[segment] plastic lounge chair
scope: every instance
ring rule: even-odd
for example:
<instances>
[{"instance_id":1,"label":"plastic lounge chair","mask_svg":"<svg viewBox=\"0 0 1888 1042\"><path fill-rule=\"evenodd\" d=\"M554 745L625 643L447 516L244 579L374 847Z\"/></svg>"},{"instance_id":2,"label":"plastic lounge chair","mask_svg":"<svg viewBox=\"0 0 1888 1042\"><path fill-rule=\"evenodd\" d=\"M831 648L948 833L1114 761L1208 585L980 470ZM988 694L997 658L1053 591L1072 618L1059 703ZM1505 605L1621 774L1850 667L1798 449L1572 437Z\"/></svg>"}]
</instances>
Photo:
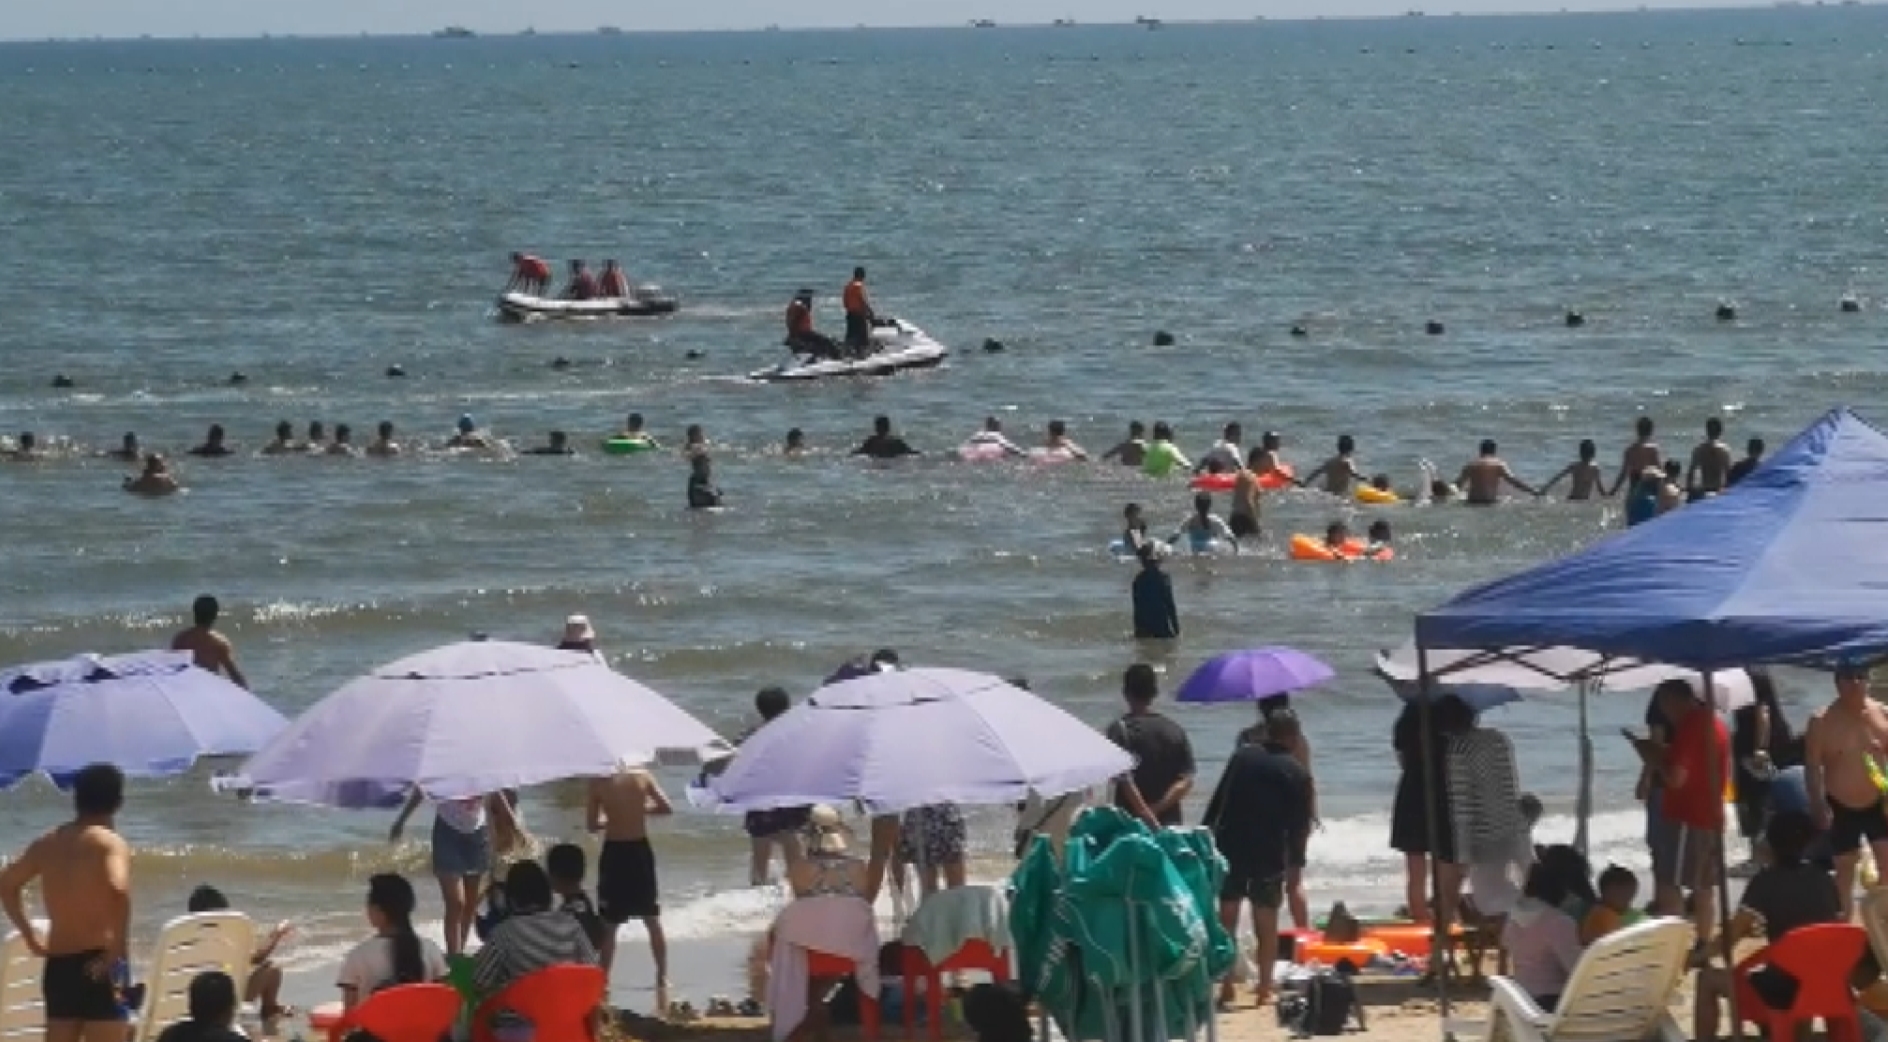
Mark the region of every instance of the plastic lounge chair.
<instances>
[{"instance_id":1,"label":"plastic lounge chair","mask_svg":"<svg viewBox=\"0 0 1888 1042\"><path fill-rule=\"evenodd\" d=\"M858 966L857 962L849 957L807 949L809 979L841 979L855 976ZM881 1025L880 1003L877 995L867 995L863 989L859 989L859 1003L860 1024L862 1037L870 1042L879 1038Z\"/></svg>"},{"instance_id":2,"label":"plastic lounge chair","mask_svg":"<svg viewBox=\"0 0 1888 1042\"><path fill-rule=\"evenodd\" d=\"M1490 977L1492 992L1487 1037L1491 1042L1685 1042L1687 1035L1672 1018L1667 1007L1685 974L1687 957L1695 934L1689 922L1675 918L1657 918L1620 930L1593 943L1579 961L1553 1012L1544 1012L1513 979L1503 976Z\"/></svg>"},{"instance_id":3,"label":"plastic lounge chair","mask_svg":"<svg viewBox=\"0 0 1888 1042\"><path fill-rule=\"evenodd\" d=\"M1859 920L1866 932L1870 946L1880 964L1888 968L1888 887L1875 887L1866 892L1859 906Z\"/></svg>"},{"instance_id":4,"label":"plastic lounge chair","mask_svg":"<svg viewBox=\"0 0 1888 1042\"><path fill-rule=\"evenodd\" d=\"M381 1042L439 1042L451 1033L464 1005L457 990L443 984L427 983L396 986L377 991L327 1028L328 1042L338 1042L355 1030L366 1032Z\"/></svg>"},{"instance_id":5,"label":"plastic lounge chair","mask_svg":"<svg viewBox=\"0 0 1888 1042\"><path fill-rule=\"evenodd\" d=\"M1830 1042L1862 1042L1856 1000L1849 986L1853 970L1869 944L1865 930L1849 923L1824 923L1798 927L1739 963L1733 973L1737 1013L1744 1021L1762 1025L1773 1042L1793 1042L1798 1024L1808 1029L1817 1018L1824 1021ZM1777 1009L1764 1002L1751 982L1751 971L1769 965L1790 975L1797 983L1795 998L1788 1009Z\"/></svg>"},{"instance_id":6,"label":"plastic lounge chair","mask_svg":"<svg viewBox=\"0 0 1888 1042\"><path fill-rule=\"evenodd\" d=\"M0 1042L39 1042L44 1032L43 1002L41 993L42 961L28 950L24 937L16 932L9 932L0 948ZM34 928L43 932L48 924L36 919Z\"/></svg>"},{"instance_id":7,"label":"plastic lounge chair","mask_svg":"<svg viewBox=\"0 0 1888 1042\"><path fill-rule=\"evenodd\" d=\"M917 1008L915 982L920 978L925 980L929 1038L934 1042L942 1038L943 972L981 971L990 973L997 984L1010 980L1010 951L997 951L985 940L970 940L942 962L932 965L916 945L902 945L902 972L905 1000L903 1004L904 1025L908 1037L916 1037L915 1021Z\"/></svg>"},{"instance_id":8,"label":"plastic lounge chair","mask_svg":"<svg viewBox=\"0 0 1888 1042\"><path fill-rule=\"evenodd\" d=\"M243 995L256 946L256 933L253 921L246 914L230 911L216 911L184 916L167 922L159 933L145 983L149 986L141 1016L140 1038L153 1039L165 1026L188 1018L188 989L191 981L199 972L222 971L234 980L237 995Z\"/></svg>"},{"instance_id":9,"label":"plastic lounge chair","mask_svg":"<svg viewBox=\"0 0 1888 1042\"><path fill-rule=\"evenodd\" d=\"M490 1023L493 1015L500 1010L508 1010L533 1024L535 1042L589 1042L592 1038L592 1017L605 998L607 983L603 970L595 965L559 964L537 971L514 981L499 993L485 1000L474 1014L472 1025L474 1042L497 1042Z\"/></svg>"}]
</instances>

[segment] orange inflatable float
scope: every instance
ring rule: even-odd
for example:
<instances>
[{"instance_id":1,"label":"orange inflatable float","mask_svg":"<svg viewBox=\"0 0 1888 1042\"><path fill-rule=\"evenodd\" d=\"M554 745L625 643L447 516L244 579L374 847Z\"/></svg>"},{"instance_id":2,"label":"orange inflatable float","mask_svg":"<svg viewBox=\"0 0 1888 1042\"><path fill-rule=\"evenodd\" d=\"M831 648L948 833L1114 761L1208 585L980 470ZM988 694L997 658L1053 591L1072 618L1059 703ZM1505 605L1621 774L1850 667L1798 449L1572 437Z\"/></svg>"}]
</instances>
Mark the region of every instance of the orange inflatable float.
<instances>
[{"instance_id":1,"label":"orange inflatable float","mask_svg":"<svg viewBox=\"0 0 1888 1042\"><path fill-rule=\"evenodd\" d=\"M1358 971L1366 969L1372 960L1387 955L1389 951L1382 942L1366 937L1356 942L1346 943L1326 942L1321 940L1297 944L1295 949L1294 960L1301 964L1314 962L1333 967L1345 962Z\"/></svg>"},{"instance_id":2,"label":"orange inflatable float","mask_svg":"<svg viewBox=\"0 0 1888 1042\"><path fill-rule=\"evenodd\" d=\"M1190 487L1196 491L1217 492L1231 492L1238 478L1236 473L1221 472L1217 473L1205 473L1195 476L1190 482ZM1288 465L1282 465L1275 470L1259 475L1256 481L1262 490L1275 490L1291 486L1296 472Z\"/></svg>"},{"instance_id":3,"label":"orange inflatable float","mask_svg":"<svg viewBox=\"0 0 1888 1042\"><path fill-rule=\"evenodd\" d=\"M1333 549L1321 539L1305 534L1296 534L1291 537L1289 551L1294 560L1315 561L1363 560L1386 561L1393 559L1395 551L1390 547L1383 547L1374 553L1366 554L1367 546L1366 541L1354 537L1346 541L1340 549Z\"/></svg>"}]
</instances>

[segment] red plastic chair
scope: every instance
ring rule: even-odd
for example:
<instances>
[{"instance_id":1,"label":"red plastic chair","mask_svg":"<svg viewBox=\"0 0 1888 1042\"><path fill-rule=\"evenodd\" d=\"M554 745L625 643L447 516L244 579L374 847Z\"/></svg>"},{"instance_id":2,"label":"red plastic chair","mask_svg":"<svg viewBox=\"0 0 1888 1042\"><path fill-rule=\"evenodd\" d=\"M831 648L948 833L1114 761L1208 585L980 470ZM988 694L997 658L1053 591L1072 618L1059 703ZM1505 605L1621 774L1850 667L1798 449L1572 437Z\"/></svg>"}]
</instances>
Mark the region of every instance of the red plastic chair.
<instances>
[{"instance_id":1,"label":"red plastic chair","mask_svg":"<svg viewBox=\"0 0 1888 1042\"><path fill-rule=\"evenodd\" d=\"M942 1036L943 990L941 976L945 972L980 971L991 973L996 983L1006 983L1010 978L1009 951L997 951L985 940L970 940L956 952L936 965L931 965L919 946L908 944L902 946L902 969L904 992L904 1025L908 1037L915 1037L916 993L915 984L917 977L925 980L929 1035L932 1042L938 1042Z\"/></svg>"},{"instance_id":2,"label":"red plastic chair","mask_svg":"<svg viewBox=\"0 0 1888 1042\"><path fill-rule=\"evenodd\" d=\"M365 1031L383 1042L439 1042L450 1034L463 1007L461 995L450 986L434 983L398 985L376 992L327 1027L329 1042L338 1042L354 1031Z\"/></svg>"},{"instance_id":3,"label":"red plastic chair","mask_svg":"<svg viewBox=\"0 0 1888 1042\"><path fill-rule=\"evenodd\" d=\"M1861 1042L1857 1005L1848 981L1869 943L1863 928L1845 922L1801 926L1740 962L1733 973L1738 1016L1746 1022L1762 1025L1772 1042L1793 1042L1797 1025L1808 1028L1821 1018L1830 1042ZM1799 984L1794 1003L1788 1010L1776 1010L1764 1003L1749 981L1752 970L1768 965L1790 974Z\"/></svg>"},{"instance_id":4,"label":"red plastic chair","mask_svg":"<svg viewBox=\"0 0 1888 1042\"><path fill-rule=\"evenodd\" d=\"M811 979L838 979L848 977L856 977L858 965L854 959L829 953L808 949L808 974ZM880 1033L880 1005L877 994L867 995L864 988L859 988L859 1010L863 1037L870 1042L877 1040Z\"/></svg>"},{"instance_id":5,"label":"red plastic chair","mask_svg":"<svg viewBox=\"0 0 1888 1042\"><path fill-rule=\"evenodd\" d=\"M532 1023L535 1030L534 1042L591 1042L594 1015L606 996L607 980L601 968L589 965L565 964L551 966L516 980L499 993L483 1001L474 1015L472 1026L474 1042L496 1042L490 1024L492 1015L501 1010L509 1010Z\"/></svg>"}]
</instances>

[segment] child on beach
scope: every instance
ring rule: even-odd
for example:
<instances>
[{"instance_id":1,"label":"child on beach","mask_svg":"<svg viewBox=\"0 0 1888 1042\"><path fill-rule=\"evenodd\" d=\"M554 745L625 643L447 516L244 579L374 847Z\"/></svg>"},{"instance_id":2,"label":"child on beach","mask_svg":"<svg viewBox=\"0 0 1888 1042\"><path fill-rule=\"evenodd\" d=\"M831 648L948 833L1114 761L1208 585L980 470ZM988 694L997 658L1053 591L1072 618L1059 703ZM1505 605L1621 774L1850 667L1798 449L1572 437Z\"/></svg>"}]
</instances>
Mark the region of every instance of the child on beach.
<instances>
[{"instance_id":1,"label":"child on beach","mask_svg":"<svg viewBox=\"0 0 1888 1042\"><path fill-rule=\"evenodd\" d=\"M560 909L576 918L594 947L601 952L610 936L610 929L601 917L583 886L586 869L586 857L582 848L572 843L562 843L552 847L546 854L545 867Z\"/></svg>"},{"instance_id":2,"label":"child on beach","mask_svg":"<svg viewBox=\"0 0 1888 1042\"><path fill-rule=\"evenodd\" d=\"M1635 905L1639 880L1631 870L1617 865L1609 865L1598 877L1599 902L1587 914L1581 926L1581 943L1589 945L1601 938L1622 928L1636 923L1643 917Z\"/></svg>"},{"instance_id":3,"label":"child on beach","mask_svg":"<svg viewBox=\"0 0 1888 1042\"><path fill-rule=\"evenodd\" d=\"M277 924L251 956L251 968L244 991L244 1002L258 1002L265 1035L276 1035L275 1027L281 1017L293 1015L294 1010L281 1004L280 997L283 975L281 968L272 962L273 953L291 931L289 922ZM229 910L231 905L219 889L209 885L199 885L189 896L186 910L191 914Z\"/></svg>"}]
</instances>

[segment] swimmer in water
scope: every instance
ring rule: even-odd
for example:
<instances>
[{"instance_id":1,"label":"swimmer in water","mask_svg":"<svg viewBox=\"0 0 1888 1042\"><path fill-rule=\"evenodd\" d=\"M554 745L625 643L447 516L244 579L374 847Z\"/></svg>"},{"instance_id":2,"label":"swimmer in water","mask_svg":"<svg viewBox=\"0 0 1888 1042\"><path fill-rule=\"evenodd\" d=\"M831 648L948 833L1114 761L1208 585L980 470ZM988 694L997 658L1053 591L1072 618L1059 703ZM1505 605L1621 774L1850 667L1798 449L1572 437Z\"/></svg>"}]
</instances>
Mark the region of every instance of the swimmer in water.
<instances>
[{"instance_id":1,"label":"swimmer in water","mask_svg":"<svg viewBox=\"0 0 1888 1042\"><path fill-rule=\"evenodd\" d=\"M1162 478L1178 470L1184 473L1192 470L1192 464L1174 443L1174 432L1166 422L1156 422L1153 427L1153 439L1145 448L1141 465L1143 473L1151 477Z\"/></svg>"},{"instance_id":2,"label":"swimmer in water","mask_svg":"<svg viewBox=\"0 0 1888 1042\"><path fill-rule=\"evenodd\" d=\"M1138 553L1149 544L1146 522L1140 504L1130 502L1125 507L1123 513L1124 527L1121 539L1128 552Z\"/></svg>"},{"instance_id":3,"label":"swimmer in water","mask_svg":"<svg viewBox=\"0 0 1888 1042\"><path fill-rule=\"evenodd\" d=\"M686 459L708 452L708 445L703 428L698 424L690 424L685 431L685 443L681 450L682 454Z\"/></svg>"},{"instance_id":4,"label":"swimmer in water","mask_svg":"<svg viewBox=\"0 0 1888 1042\"><path fill-rule=\"evenodd\" d=\"M1302 488L1308 488L1322 476L1324 490L1332 495L1344 496L1349 494L1354 483L1366 481L1365 475L1358 469L1353 458L1355 451L1355 439L1346 433L1338 438L1336 455L1328 459L1297 484Z\"/></svg>"},{"instance_id":5,"label":"swimmer in water","mask_svg":"<svg viewBox=\"0 0 1888 1042\"><path fill-rule=\"evenodd\" d=\"M166 462L160 454L152 453L145 458L144 471L136 477L125 479L122 487L126 492L151 497L167 496L179 491L180 486L169 470Z\"/></svg>"},{"instance_id":6,"label":"swimmer in water","mask_svg":"<svg viewBox=\"0 0 1888 1042\"><path fill-rule=\"evenodd\" d=\"M1597 452L1596 444L1590 439L1583 439L1578 445L1578 458L1560 471L1541 488L1540 492L1543 496L1564 479L1571 479L1568 501L1575 502L1586 501L1597 495L1604 496L1608 495L1603 478L1603 473L1595 461Z\"/></svg>"},{"instance_id":7,"label":"swimmer in water","mask_svg":"<svg viewBox=\"0 0 1888 1042\"><path fill-rule=\"evenodd\" d=\"M387 458L399 455L402 449L394 439L395 428L393 422L383 420L378 424L376 440L367 447L366 454L373 457Z\"/></svg>"},{"instance_id":8,"label":"swimmer in water","mask_svg":"<svg viewBox=\"0 0 1888 1042\"><path fill-rule=\"evenodd\" d=\"M1662 466L1662 454L1658 445L1653 441L1654 423L1649 416L1640 416L1635 423L1636 440L1622 451L1620 470L1611 489L1606 494L1610 496L1625 487L1628 480L1640 474L1647 468L1657 468Z\"/></svg>"},{"instance_id":9,"label":"swimmer in water","mask_svg":"<svg viewBox=\"0 0 1888 1042\"><path fill-rule=\"evenodd\" d=\"M617 439L638 442L648 445L652 449L661 449L659 442L645 431L644 418L639 412L632 412L627 416L625 428L617 435Z\"/></svg>"},{"instance_id":10,"label":"swimmer in water","mask_svg":"<svg viewBox=\"0 0 1888 1042\"><path fill-rule=\"evenodd\" d=\"M138 436L134 433L128 432L123 436L120 448L104 453L109 458L129 462L141 461L143 455Z\"/></svg>"},{"instance_id":11,"label":"swimmer in water","mask_svg":"<svg viewBox=\"0 0 1888 1042\"><path fill-rule=\"evenodd\" d=\"M225 429L219 424L212 424L208 429L204 442L188 450L188 454L194 457L207 458L227 457L234 451L227 445Z\"/></svg>"},{"instance_id":12,"label":"swimmer in water","mask_svg":"<svg viewBox=\"0 0 1888 1042\"><path fill-rule=\"evenodd\" d=\"M465 414L458 419L455 432L446 443L448 448L463 449L482 449L491 447L491 442L487 435L478 429L472 416Z\"/></svg>"},{"instance_id":13,"label":"swimmer in water","mask_svg":"<svg viewBox=\"0 0 1888 1042\"><path fill-rule=\"evenodd\" d=\"M1212 500L1210 495L1202 493L1195 496L1193 513L1167 542L1171 548L1178 548L1181 540L1185 538L1190 551L1195 554L1211 553L1214 542L1222 540L1237 552L1238 540L1226 522L1211 512Z\"/></svg>"},{"instance_id":14,"label":"swimmer in water","mask_svg":"<svg viewBox=\"0 0 1888 1042\"><path fill-rule=\"evenodd\" d=\"M1239 470L1245 457L1242 447L1243 437L1242 425L1231 421L1224 426L1221 438L1203 455L1194 469L1196 473L1230 473Z\"/></svg>"},{"instance_id":15,"label":"swimmer in water","mask_svg":"<svg viewBox=\"0 0 1888 1042\"><path fill-rule=\"evenodd\" d=\"M569 446L567 433L560 430L549 431L547 444L527 450L525 454L537 456L572 456L576 453Z\"/></svg>"},{"instance_id":16,"label":"swimmer in water","mask_svg":"<svg viewBox=\"0 0 1888 1042\"><path fill-rule=\"evenodd\" d=\"M274 439L259 450L262 455L284 455L301 451L301 447L294 441L293 426L289 421L283 420L276 425Z\"/></svg>"},{"instance_id":17,"label":"swimmer in water","mask_svg":"<svg viewBox=\"0 0 1888 1042\"><path fill-rule=\"evenodd\" d=\"M1003 434L1001 422L995 416L986 418L981 429L965 440L964 447L974 451L986 446L993 446L1007 456L1021 456L1026 455L1025 451L1015 444Z\"/></svg>"},{"instance_id":18,"label":"swimmer in water","mask_svg":"<svg viewBox=\"0 0 1888 1042\"><path fill-rule=\"evenodd\" d=\"M6 454L6 458L15 462L31 462L41 460L45 458L44 452L38 448L35 434L29 431L21 433L17 438L13 449Z\"/></svg>"},{"instance_id":19,"label":"swimmer in water","mask_svg":"<svg viewBox=\"0 0 1888 1042\"><path fill-rule=\"evenodd\" d=\"M351 438L351 427L347 424L336 424L333 440L325 449L325 454L330 456L345 457L355 457L359 455L359 451L353 444Z\"/></svg>"},{"instance_id":20,"label":"swimmer in water","mask_svg":"<svg viewBox=\"0 0 1888 1042\"><path fill-rule=\"evenodd\" d=\"M1367 531L1366 544L1364 556L1375 556L1391 549L1393 537L1390 524L1385 520L1377 520L1372 523Z\"/></svg>"},{"instance_id":21,"label":"swimmer in water","mask_svg":"<svg viewBox=\"0 0 1888 1042\"><path fill-rule=\"evenodd\" d=\"M705 451L691 457L691 470L687 485L687 501L689 509L696 510L719 508L722 504L722 492L713 484L711 459Z\"/></svg>"},{"instance_id":22,"label":"swimmer in water","mask_svg":"<svg viewBox=\"0 0 1888 1042\"><path fill-rule=\"evenodd\" d=\"M1229 508L1229 528L1237 538L1253 538L1259 535L1260 500L1261 492L1257 472L1264 462L1265 450L1254 448L1248 458L1248 465L1237 470L1231 492L1231 502Z\"/></svg>"},{"instance_id":23,"label":"swimmer in water","mask_svg":"<svg viewBox=\"0 0 1888 1042\"><path fill-rule=\"evenodd\" d=\"M1351 537L1347 525L1341 521L1336 521L1328 524L1325 539L1325 545L1331 551L1342 556Z\"/></svg>"},{"instance_id":24,"label":"swimmer in water","mask_svg":"<svg viewBox=\"0 0 1888 1042\"><path fill-rule=\"evenodd\" d=\"M1664 481L1662 471L1655 467L1647 467L1639 474L1625 501L1625 520L1629 528L1653 519L1660 514L1660 494Z\"/></svg>"},{"instance_id":25,"label":"swimmer in water","mask_svg":"<svg viewBox=\"0 0 1888 1042\"><path fill-rule=\"evenodd\" d=\"M796 426L787 432L782 454L791 457L798 457L804 455L807 450L805 444L803 431Z\"/></svg>"},{"instance_id":26,"label":"swimmer in water","mask_svg":"<svg viewBox=\"0 0 1888 1042\"><path fill-rule=\"evenodd\" d=\"M312 454L320 454L326 451L327 445L327 437L324 425L319 421L312 421L308 424L307 433L307 438L303 446L306 451Z\"/></svg>"},{"instance_id":27,"label":"swimmer in water","mask_svg":"<svg viewBox=\"0 0 1888 1042\"><path fill-rule=\"evenodd\" d=\"M1722 439L1724 429L1722 419L1712 416L1705 423L1705 439L1693 449L1685 479L1688 501L1693 502L1724 491L1728 487L1732 461L1731 452Z\"/></svg>"},{"instance_id":28,"label":"swimmer in water","mask_svg":"<svg viewBox=\"0 0 1888 1042\"><path fill-rule=\"evenodd\" d=\"M1682 484L1683 476L1683 465L1676 459L1664 462L1663 477L1658 494L1658 513L1662 515L1682 505L1687 501Z\"/></svg>"},{"instance_id":29,"label":"swimmer in water","mask_svg":"<svg viewBox=\"0 0 1888 1042\"><path fill-rule=\"evenodd\" d=\"M1087 453L1067 435L1065 421L1053 420L1048 424L1045 448L1049 453L1062 453L1080 461L1087 461L1089 457Z\"/></svg>"},{"instance_id":30,"label":"swimmer in water","mask_svg":"<svg viewBox=\"0 0 1888 1042\"><path fill-rule=\"evenodd\" d=\"M1499 500L1501 487L1505 483L1531 496L1540 496L1539 492L1513 474L1506 463L1499 457L1497 443L1490 438L1480 442L1478 458L1464 465L1456 482L1464 491L1467 505L1494 506Z\"/></svg>"},{"instance_id":31,"label":"swimmer in water","mask_svg":"<svg viewBox=\"0 0 1888 1042\"><path fill-rule=\"evenodd\" d=\"M1766 449L1765 441L1761 438L1751 438L1747 443L1747 454L1745 458L1736 462L1730 469L1726 486L1733 487L1751 474L1762 462Z\"/></svg>"},{"instance_id":32,"label":"swimmer in water","mask_svg":"<svg viewBox=\"0 0 1888 1042\"><path fill-rule=\"evenodd\" d=\"M1126 439L1107 451L1102 457L1103 461L1116 460L1123 466L1134 467L1142 466L1147 446L1145 425L1139 420L1130 422Z\"/></svg>"},{"instance_id":33,"label":"swimmer in water","mask_svg":"<svg viewBox=\"0 0 1888 1042\"><path fill-rule=\"evenodd\" d=\"M1262 434L1260 447L1249 457L1248 467L1257 477L1263 477L1268 474L1276 474L1289 480L1289 476L1284 472L1284 464L1279 454L1282 442L1279 434L1273 431L1267 431Z\"/></svg>"}]
</instances>

